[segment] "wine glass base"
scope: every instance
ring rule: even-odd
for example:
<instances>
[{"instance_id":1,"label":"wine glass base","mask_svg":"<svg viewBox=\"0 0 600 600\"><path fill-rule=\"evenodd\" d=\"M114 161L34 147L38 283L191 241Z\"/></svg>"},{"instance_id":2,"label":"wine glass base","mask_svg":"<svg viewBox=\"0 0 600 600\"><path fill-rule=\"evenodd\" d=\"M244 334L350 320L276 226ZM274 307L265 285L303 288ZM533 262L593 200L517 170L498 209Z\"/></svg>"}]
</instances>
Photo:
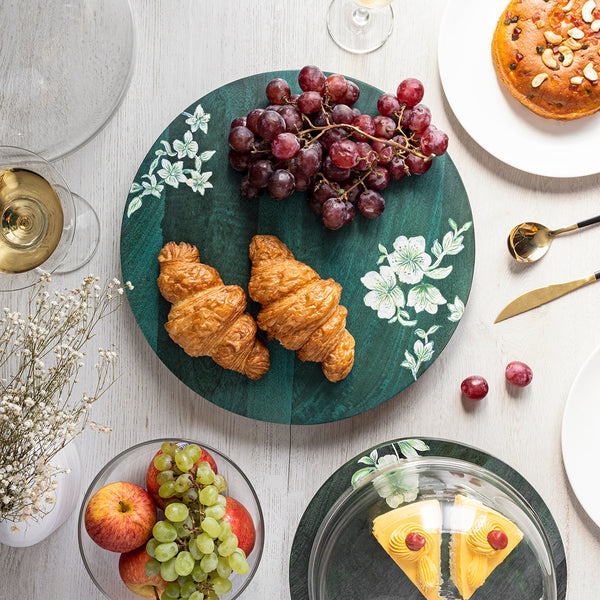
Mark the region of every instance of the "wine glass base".
<instances>
[{"instance_id":1,"label":"wine glass base","mask_svg":"<svg viewBox=\"0 0 600 600\"><path fill-rule=\"evenodd\" d=\"M75 207L76 216L75 221L76 225L72 245L64 263L57 268L54 272L58 274L63 274L75 271L85 266L93 257L97 251L100 238L100 223L96 212L92 206L84 199L80 196L73 193L73 200Z\"/></svg>"},{"instance_id":2,"label":"wine glass base","mask_svg":"<svg viewBox=\"0 0 600 600\"><path fill-rule=\"evenodd\" d=\"M386 42L393 29L394 14L391 5L382 8L362 9L351 0L333 0L328 10L327 19L328 32L335 43L346 51L357 54L365 54L378 49Z\"/></svg>"}]
</instances>

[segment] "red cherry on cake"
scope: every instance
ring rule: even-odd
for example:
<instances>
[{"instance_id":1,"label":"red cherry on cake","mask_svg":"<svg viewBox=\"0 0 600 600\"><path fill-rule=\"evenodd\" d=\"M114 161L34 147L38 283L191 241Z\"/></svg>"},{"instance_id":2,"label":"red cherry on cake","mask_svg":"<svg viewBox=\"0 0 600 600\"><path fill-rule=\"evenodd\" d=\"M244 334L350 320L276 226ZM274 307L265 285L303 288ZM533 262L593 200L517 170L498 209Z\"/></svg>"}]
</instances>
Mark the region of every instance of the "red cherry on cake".
<instances>
[{"instance_id":1,"label":"red cherry on cake","mask_svg":"<svg viewBox=\"0 0 600 600\"><path fill-rule=\"evenodd\" d=\"M487 539L491 547L496 550L502 550L506 548L508 543L508 539L507 535L504 531L499 529L496 529L489 532L487 536Z\"/></svg>"},{"instance_id":2,"label":"red cherry on cake","mask_svg":"<svg viewBox=\"0 0 600 600\"><path fill-rule=\"evenodd\" d=\"M426 542L426 538L421 534L417 532L410 532L405 539L405 543L408 549L412 551L417 551L424 547Z\"/></svg>"}]
</instances>

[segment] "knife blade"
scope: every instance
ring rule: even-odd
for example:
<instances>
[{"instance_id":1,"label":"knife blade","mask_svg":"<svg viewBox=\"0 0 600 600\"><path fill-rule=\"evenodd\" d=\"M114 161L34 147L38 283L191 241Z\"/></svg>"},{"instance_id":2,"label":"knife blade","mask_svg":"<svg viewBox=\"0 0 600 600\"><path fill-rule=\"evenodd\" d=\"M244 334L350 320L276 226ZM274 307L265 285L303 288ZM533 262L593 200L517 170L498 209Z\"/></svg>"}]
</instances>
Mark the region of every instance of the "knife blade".
<instances>
[{"instance_id":1,"label":"knife blade","mask_svg":"<svg viewBox=\"0 0 600 600\"><path fill-rule=\"evenodd\" d=\"M501 310L494 322L497 323L532 309L549 302L579 288L600 279L600 271L592 275L569 282L550 285L527 292L516 298Z\"/></svg>"}]
</instances>

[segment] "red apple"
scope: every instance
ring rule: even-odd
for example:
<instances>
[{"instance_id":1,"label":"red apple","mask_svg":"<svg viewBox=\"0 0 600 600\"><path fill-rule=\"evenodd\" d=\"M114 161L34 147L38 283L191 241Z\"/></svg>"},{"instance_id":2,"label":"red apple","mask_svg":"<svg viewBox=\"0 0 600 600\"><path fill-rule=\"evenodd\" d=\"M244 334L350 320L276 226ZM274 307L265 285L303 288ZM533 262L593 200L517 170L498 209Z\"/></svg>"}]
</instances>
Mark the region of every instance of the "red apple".
<instances>
[{"instance_id":1,"label":"red apple","mask_svg":"<svg viewBox=\"0 0 600 600\"><path fill-rule=\"evenodd\" d=\"M165 499L160 497L158 493L160 486L157 481L156 478L160 471L154 466L154 459L157 455L162 454L162 450L159 450L154 456L148 468L146 478L146 488L158 506L164 510L168 502L172 498ZM200 462L207 461L215 473L217 473L217 466L212 456L203 449L202 450L201 458L196 463L194 467ZM192 467L192 472L195 470Z\"/></svg>"},{"instance_id":2,"label":"red apple","mask_svg":"<svg viewBox=\"0 0 600 600\"><path fill-rule=\"evenodd\" d=\"M152 534L152 529L157 519L157 511L153 500L149 493L141 487L133 483L127 482L116 482L104 486L94 494L86 506L85 517L85 527L92 540L102 548L115 552L128 552L145 544Z\"/></svg>"},{"instance_id":3,"label":"red apple","mask_svg":"<svg viewBox=\"0 0 600 600\"><path fill-rule=\"evenodd\" d=\"M159 598L167 584L162 578L160 574L150 578L143 569L150 558L144 545L139 548L120 555L119 563L119 573L123 581L129 590L136 594L145 598L150 598L155 600L157 596L156 591Z\"/></svg>"},{"instance_id":4,"label":"red apple","mask_svg":"<svg viewBox=\"0 0 600 600\"><path fill-rule=\"evenodd\" d=\"M230 497L226 497L226 514L222 519L231 522L232 532L238 537L238 546L244 551L247 557L251 553L254 547L256 538L256 530L251 516L247 509L238 501Z\"/></svg>"}]
</instances>

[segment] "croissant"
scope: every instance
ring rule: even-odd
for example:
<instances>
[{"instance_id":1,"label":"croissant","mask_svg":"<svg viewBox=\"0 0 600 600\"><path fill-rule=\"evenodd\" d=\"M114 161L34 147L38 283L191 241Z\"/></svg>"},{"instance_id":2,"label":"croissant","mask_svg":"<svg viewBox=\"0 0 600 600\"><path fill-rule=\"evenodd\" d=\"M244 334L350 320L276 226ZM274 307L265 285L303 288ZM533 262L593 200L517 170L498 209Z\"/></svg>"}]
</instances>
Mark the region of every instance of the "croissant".
<instances>
[{"instance_id":1,"label":"croissant","mask_svg":"<svg viewBox=\"0 0 600 600\"><path fill-rule=\"evenodd\" d=\"M157 281L162 296L173 304L165 327L171 338L190 356L210 356L219 366L239 372L254 380L259 379L269 368L269 353L264 343L256 338L257 328L255 320L246 312L247 298L243 289L235 285L224 285L219 273L213 268L200 262L197 248L186 243L169 242L163 247L158 258L160 265L160 274Z\"/></svg>"},{"instance_id":2,"label":"croissant","mask_svg":"<svg viewBox=\"0 0 600 600\"><path fill-rule=\"evenodd\" d=\"M309 266L296 260L290 250L276 236L258 235L252 239L249 251L252 267L248 289L250 297L262 305L257 318L258 326L280 342L285 348L296 351L296 355L303 361L321 362L324 374L330 381L335 382L345 378L353 367L355 340L345 328L347 309L339 304L342 286L331 279L324 280Z\"/></svg>"}]
</instances>

